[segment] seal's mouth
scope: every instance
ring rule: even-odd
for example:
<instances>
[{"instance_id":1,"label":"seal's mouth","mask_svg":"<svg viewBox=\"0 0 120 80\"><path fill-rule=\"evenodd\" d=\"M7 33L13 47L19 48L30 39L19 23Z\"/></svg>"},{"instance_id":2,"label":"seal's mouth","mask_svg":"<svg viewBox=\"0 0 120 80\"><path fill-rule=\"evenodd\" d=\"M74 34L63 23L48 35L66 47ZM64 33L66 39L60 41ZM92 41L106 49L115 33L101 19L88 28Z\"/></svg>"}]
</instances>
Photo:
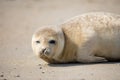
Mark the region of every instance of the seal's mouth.
<instances>
[{"instance_id":1,"label":"seal's mouth","mask_svg":"<svg viewBox=\"0 0 120 80\"><path fill-rule=\"evenodd\" d=\"M49 56L50 53L49 50L46 50L43 52L44 51L40 52L40 57L47 56L45 57Z\"/></svg>"},{"instance_id":2,"label":"seal's mouth","mask_svg":"<svg viewBox=\"0 0 120 80\"><path fill-rule=\"evenodd\" d=\"M39 53L39 55L40 57L45 56L44 53Z\"/></svg>"}]
</instances>

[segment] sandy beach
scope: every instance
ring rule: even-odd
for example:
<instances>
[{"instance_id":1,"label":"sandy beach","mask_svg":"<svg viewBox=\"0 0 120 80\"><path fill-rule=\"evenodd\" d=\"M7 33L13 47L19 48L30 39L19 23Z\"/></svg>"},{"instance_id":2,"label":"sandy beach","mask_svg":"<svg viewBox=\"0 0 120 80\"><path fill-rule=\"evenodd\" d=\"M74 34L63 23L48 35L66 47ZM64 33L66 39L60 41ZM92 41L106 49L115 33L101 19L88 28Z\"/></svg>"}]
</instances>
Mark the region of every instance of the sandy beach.
<instances>
[{"instance_id":1,"label":"sandy beach","mask_svg":"<svg viewBox=\"0 0 120 80\"><path fill-rule=\"evenodd\" d=\"M35 30L44 25L56 25L60 24L66 20L78 15L89 12L102 12L100 11L115 13L120 14L120 0L0 0L0 80L120 80L120 62L96 63L98 64L82 64L78 63L62 64L48 64L42 60L35 56L35 55L32 51L31 45L31 41L32 35L35 31Z\"/></svg>"}]
</instances>

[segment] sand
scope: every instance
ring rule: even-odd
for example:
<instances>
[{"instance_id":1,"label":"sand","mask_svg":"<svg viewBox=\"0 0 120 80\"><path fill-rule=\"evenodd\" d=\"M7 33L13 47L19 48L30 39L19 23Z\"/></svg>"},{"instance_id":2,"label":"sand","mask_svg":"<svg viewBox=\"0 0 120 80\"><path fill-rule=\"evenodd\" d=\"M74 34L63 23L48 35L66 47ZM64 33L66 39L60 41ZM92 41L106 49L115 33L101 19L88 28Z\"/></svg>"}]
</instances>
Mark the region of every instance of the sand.
<instances>
[{"instance_id":1,"label":"sand","mask_svg":"<svg viewBox=\"0 0 120 80\"><path fill-rule=\"evenodd\" d=\"M33 54L31 46L31 39L32 35L36 29L43 25L57 25L70 18L87 12L100 11L111 12L120 14L120 0L0 0L0 80L120 80L120 62L99 63L97 64L82 64L78 63L64 64L48 64L46 63L42 60L38 58Z\"/></svg>"}]
</instances>

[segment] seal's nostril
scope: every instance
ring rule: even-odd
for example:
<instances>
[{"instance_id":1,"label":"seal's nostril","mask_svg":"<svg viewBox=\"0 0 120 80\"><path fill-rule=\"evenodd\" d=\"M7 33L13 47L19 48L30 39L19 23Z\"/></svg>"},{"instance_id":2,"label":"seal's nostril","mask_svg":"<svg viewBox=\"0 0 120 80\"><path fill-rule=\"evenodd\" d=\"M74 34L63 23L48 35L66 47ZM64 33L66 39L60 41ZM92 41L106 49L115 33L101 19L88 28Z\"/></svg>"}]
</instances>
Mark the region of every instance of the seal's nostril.
<instances>
[{"instance_id":1,"label":"seal's nostril","mask_svg":"<svg viewBox=\"0 0 120 80\"><path fill-rule=\"evenodd\" d=\"M42 53L45 53L46 49L45 47L42 51Z\"/></svg>"}]
</instances>

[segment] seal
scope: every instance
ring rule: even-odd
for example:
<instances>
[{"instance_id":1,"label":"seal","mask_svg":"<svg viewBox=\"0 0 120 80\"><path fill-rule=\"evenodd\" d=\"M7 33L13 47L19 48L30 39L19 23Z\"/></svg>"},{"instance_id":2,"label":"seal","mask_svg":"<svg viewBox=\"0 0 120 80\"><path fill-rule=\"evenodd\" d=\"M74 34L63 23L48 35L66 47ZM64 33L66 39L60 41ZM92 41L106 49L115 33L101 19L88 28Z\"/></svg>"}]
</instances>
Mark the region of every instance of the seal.
<instances>
[{"instance_id":1,"label":"seal","mask_svg":"<svg viewBox=\"0 0 120 80\"><path fill-rule=\"evenodd\" d=\"M111 13L98 12L94 12L92 13L88 13L78 16L75 17L59 25L55 26L44 26L39 29L33 34L32 41L32 46L33 50L36 55L44 60L49 63L59 63L78 62L85 63L102 62L120 60L120 15Z\"/></svg>"}]
</instances>

